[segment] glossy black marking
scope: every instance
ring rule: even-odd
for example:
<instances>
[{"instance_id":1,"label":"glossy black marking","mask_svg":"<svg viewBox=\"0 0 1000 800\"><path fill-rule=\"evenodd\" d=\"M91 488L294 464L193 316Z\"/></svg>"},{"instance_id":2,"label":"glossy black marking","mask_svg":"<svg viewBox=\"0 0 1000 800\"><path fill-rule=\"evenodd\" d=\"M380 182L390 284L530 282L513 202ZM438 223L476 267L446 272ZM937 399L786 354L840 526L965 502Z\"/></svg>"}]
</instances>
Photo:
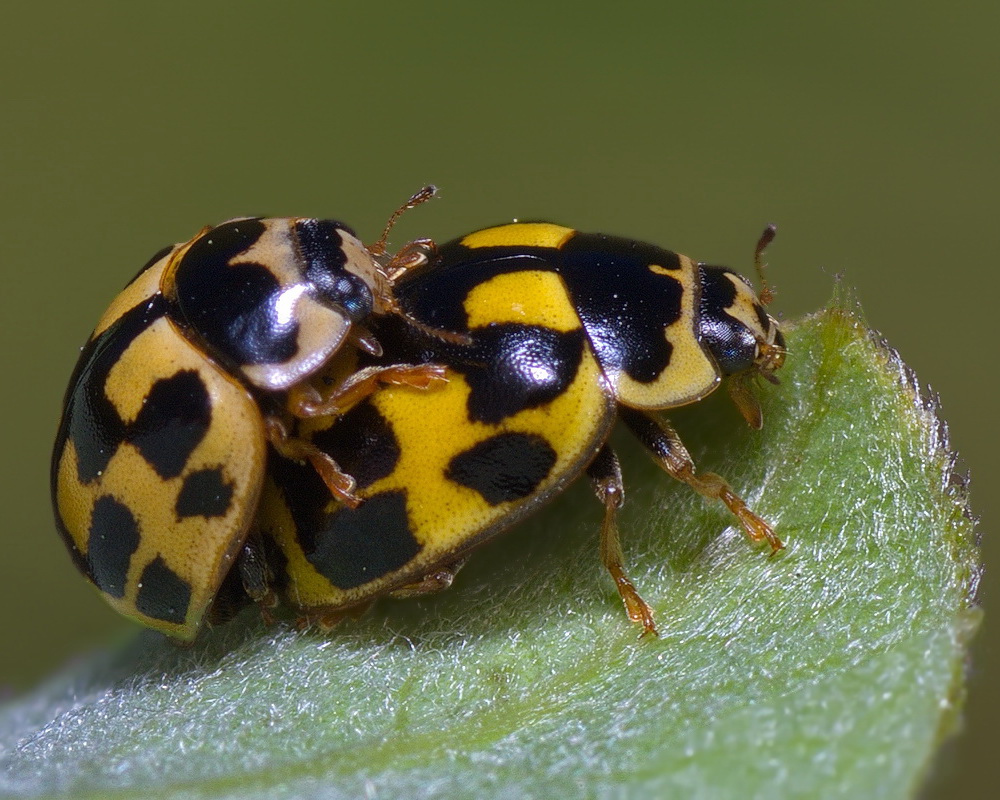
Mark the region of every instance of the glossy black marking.
<instances>
[{"instance_id":1,"label":"glossy black marking","mask_svg":"<svg viewBox=\"0 0 1000 800\"><path fill-rule=\"evenodd\" d=\"M312 437L313 443L332 456L344 471L355 479L359 489L363 489L378 480L391 474L395 468L401 454L400 445L390 425L369 401L358 405L340 419L336 424Z\"/></svg>"},{"instance_id":2,"label":"glossy black marking","mask_svg":"<svg viewBox=\"0 0 1000 800\"><path fill-rule=\"evenodd\" d=\"M448 343L434 337L417 335L394 315L369 322L388 357L394 362L443 363L463 376L470 389L467 409L470 420L495 424L523 410L543 406L563 393L576 377L585 350L586 336L582 328L565 333L544 327L507 323L490 325L473 330L470 345Z\"/></svg>"},{"instance_id":3,"label":"glossy black marking","mask_svg":"<svg viewBox=\"0 0 1000 800\"><path fill-rule=\"evenodd\" d=\"M286 506L291 514L295 527L297 539L304 552L311 552L315 547L315 536L324 524L327 506L331 503L330 492L314 468L309 463L299 463L285 458L273 452L269 454L268 471L282 495Z\"/></svg>"},{"instance_id":4,"label":"glossy black marking","mask_svg":"<svg viewBox=\"0 0 1000 800\"><path fill-rule=\"evenodd\" d=\"M87 546L87 560L89 564L89 576L102 591L116 598L124 597L127 576L132 556L140 545L141 533L137 521L127 506L108 494L97 498L92 511Z\"/></svg>"},{"instance_id":5,"label":"glossy black marking","mask_svg":"<svg viewBox=\"0 0 1000 800\"><path fill-rule=\"evenodd\" d=\"M396 296L407 311L430 326L445 330L468 331L468 317L464 307L466 297L472 289L496 275L528 270L554 271L555 263L551 259L558 251L545 248L517 248L514 253L509 252L514 248L494 248L470 249L460 245L455 241L442 246L439 251L439 258L425 269L416 270L402 278L396 285Z\"/></svg>"},{"instance_id":6,"label":"glossy black marking","mask_svg":"<svg viewBox=\"0 0 1000 800\"><path fill-rule=\"evenodd\" d=\"M231 367L267 363L284 363L297 353L298 322L284 310L282 299L289 292L301 292L301 286L282 287L272 272L264 265L257 263L229 263L253 245L267 228L260 220L250 219L230 222L213 228L194 242L179 263L175 278L177 302L180 316L199 336L207 348Z\"/></svg>"},{"instance_id":7,"label":"glossy black marking","mask_svg":"<svg viewBox=\"0 0 1000 800\"><path fill-rule=\"evenodd\" d=\"M314 550L305 554L309 562L337 588L350 589L372 581L404 566L420 552L421 546L414 537L409 527L405 493L399 490L375 494L356 509L340 508L328 517L322 529L316 533Z\"/></svg>"},{"instance_id":8,"label":"glossy black marking","mask_svg":"<svg viewBox=\"0 0 1000 800\"><path fill-rule=\"evenodd\" d=\"M673 347L665 338L665 329L681 317L683 286L677 278L651 271L651 264L675 272L681 265L677 254L650 244L606 235L577 233L561 249L562 260L559 272L566 282L573 304L582 320L600 363L609 372L622 371L635 381L646 383L654 382L669 365Z\"/></svg>"},{"instance_id":9,"label":"glossy black marking","mask_svg":"<svg viewBox=\"0 0 1000 800\"><path fill-rule=\"evenodd\" d=\"M446 362L463 375L471 390L468 402L468 412L470 420L495 424L526 409L543 406L562 394L577 376L584 350L584 335L582 330L559 332L548 328L506 323L475 330L473 351L468 360L451 359Z\"/></svg>"},{"instance_id":10,"label":"glossy black marking","mask_svg":"<svg viewBox=\"0 0 1000 800\"><path fill-rule=\"evenodd\" d=\"M81 552L67 529L57 510L55 515L55 519L57 530L66 545L72 561L76 569L82 574L93 582L95 582L90 563L86 556Z\"/></svg>"},{"instance_id":11,"label":"glossy black marking","mask_svg":"<svg viewBox=\"0 0 1000 800\"><path fill-rule=\"evenodd\" d=\"M301 257L304 261L306 279L314 287L318 297L343 310L351 320L357 321L369 315L373 308L373 297L370 289L361 278L345 269L347 258L342 246L343 240L341 233L346 228L341 223L331 220L303 219L295 223L295 232Z\"/></svg>"},{"instance_id":12,"label":"glossy black marking","mask_svg":"<svg viewBox=\"0 0 1000 800\"><path fill-rule=\"evenodd\" d=\"M163 297L157 294L126 312L103 332L84 347L70 381L64 403L64 410L54 449L52 465L52 490L55 497L59 461L68 438L72 440L76 451L78 479L88 485L100 476L125 437L126 427L115 407L105 394L105 386L109 373L133 341L166 313L167 305Z\"/></svg>"},{"instance_id":13,"label":"glossy black marking","mask_svg":"<svg viewBox=\"0 0 1000 800\"><path fill-rule=\"evenodd\" d=\"M477 248L464 247L458 239L441 246L437 262L400 280L395 291L404 307L419 319L447 330L468 330L468 321L463 305L468 293L478 285L498 275L524 270L554 270L565 279L572 304L579 314L601 364L608 371L623 371L637 382L654 382L671 362L672 347L665 337L665 329L681 317L683 285L676 277L651 271L651 264L676 273L683 269L678 254L643 242L597 234L574 233L560 248L510 246Z\"/></svg>"},{"instance_id":14,"label":"glossy black marking","mask_svg":"<svg viewBox=\"0 0 1000 800\"><path fill-rule=\"evenodd\" d=\"M560 249L564 257L564 263L575 263L579 255L585 255L589 260L590 254L601 254L606 258L613 258L617 264L626 265L627 272L646 270L653 264L669 271L679 271L683 268L679 255L654 244L628 238L598 233L575 232Z\"/></svg>"},{"instance_id":15,"label":"glossy black marking","mask_svg":"<svg viewBox=\"0 0 1000 800\"><path fill-rule=\"evenodd\" d=\"M151 618L171 623L181 624L185 621L190 603L191 595L191 586L166 565L162 557L158 556L146 566L140 577L136 603L137 610Z\"/></svg>"},{"instance_id":16,"label":"glossy black marking","mask_svg":"<svg viewBox=\"0 0 1000 800\"><path fill-rule=\"evenodd\" d=\"M731 375L744 371L753 365L756 348L756 339L753 332L726 311L736 299L737 289L727 274L732 272L724 267L700 265L701 289L699 332L703 343L707 346L723 375Z\"/></svg>"},{"instance_id":17,"label":"glossy black marking","mask_svg":"<svg viewBox=\"0 0 1000 800\"><path fill-rule=\"evenodd\" d=\"M175 510L178 520L196 516L208 518L225 516L230 508L234 487L231 482L226 481L222 466L195 471L185 477L175 504Z\"/></svg>"},{"instance_id":18,"label":"glossy black marking","mask_svg":"<svg viewBox=\"0 0 1000 800\"><path fill-rule=\"evenodd\" d=\"M212 418L211 403L207 388L198 373L193 370L182 370L170 377L155 381L135 421L128 427L126 439L135 446L160 477L167 479L180 475L190 455L208 432Z\"/></svg>"},{"instance_id":19,"label":"glossy black marking","mask_svg":"<svg viewBox=\"0 0 1000 800\"><path fill-rule=\"evenodd\" d=\"M447 479L476 491L491 505L512 501L527 497L534 493L539 485L549 474L557 459L557 454L547 440L536 434L512 432L497 435L482 441L452 459L445 472Z\"/></svg>"}]
</instances>

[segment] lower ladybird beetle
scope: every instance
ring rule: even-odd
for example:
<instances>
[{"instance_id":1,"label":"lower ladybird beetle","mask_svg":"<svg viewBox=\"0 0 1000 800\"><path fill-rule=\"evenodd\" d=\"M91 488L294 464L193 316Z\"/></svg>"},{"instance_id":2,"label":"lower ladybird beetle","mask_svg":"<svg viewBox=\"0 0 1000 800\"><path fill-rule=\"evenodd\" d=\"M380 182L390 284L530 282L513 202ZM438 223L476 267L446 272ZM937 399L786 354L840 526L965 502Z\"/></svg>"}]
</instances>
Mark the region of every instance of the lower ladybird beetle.
<instances>
[{"instance_id":1,"label":"lower ladybird beetle","mask_svg":"<svg viewBox=\"0 0 1000 800\"><path fill-rule=\"evenodd\" d=\"M180 640L193 640L234 562L248 594L261 601L267 594L266 568L252 545L269 441L283 455L308 461L326 489L348 505L357 504L353 480L331 456L289 432L293 418L335 414L350 407L381 384L398 384L424 388L441 381L442 369L432 364L408 365L384 362L346 377L338 386L325 386L317 376L348 341L375 356L382 347L363 326L380 315L404 315L392 293L392 278L424 263L433 243L418 239L390 258L384 250L388 232L399 213L433 196L434 186L414 195L391 219L379 243L367 248L346 225L332 220L297 218L239 218L205 229L188 241L159 251L110 305L83 349L68 388L52 461L51 486L57 526L76 565L117 611ZM404 323L433 336L418 320Z\"/></svg>"},{"instance_id":2,"label":"lower ladybird beetle","mask_svg":"<svg viewBox=\"0 0 1000 800\"><path fill-rule=\"evenodd\" d=\"M748 282L730 269L695 262L685 256L646 243L580 232L549 223L512 224L481 230L442 246L433 264L398 281L395 295L405 311L428 327L467 333L466 343L444 342L388 317L377 322L377 333L391 361L446 364L448 382L437 391L422 393L401 386L381 388L341 418L303 420L299 433L344 465L356 477L362 504L352 508L330 498L315 475L297 464L276 458L261 506L261 522L278 592L309 621L327 625L383 595L408 596L446 588L470 551L529 514L585 471L605 509L599 551L633 621L655 634L654 616L625 573L615 518L625 493L617 458L606 442L614 421L621 418L668 474L730 508L752 542L784 547L770 527L715 473L699 473L674 428L651 412L693 403L711 392L725 379L738 409L753 428L763 421L751 384L756 375L771 381L785 359L784 339L775 320L764 309L771 296L766 284L759 300ZM761 253L775 233L772 225L758 242L754 263L762 277Z\"/></svg>"}]
</instances>

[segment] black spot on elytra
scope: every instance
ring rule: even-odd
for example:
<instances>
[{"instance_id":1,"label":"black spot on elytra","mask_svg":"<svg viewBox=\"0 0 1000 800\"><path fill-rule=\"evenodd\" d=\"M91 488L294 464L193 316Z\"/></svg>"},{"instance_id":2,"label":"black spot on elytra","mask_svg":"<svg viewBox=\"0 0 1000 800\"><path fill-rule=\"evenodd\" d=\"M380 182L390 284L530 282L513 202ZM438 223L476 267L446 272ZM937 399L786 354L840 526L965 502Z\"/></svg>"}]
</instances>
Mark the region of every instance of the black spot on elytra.
<instances>
[{"instance_id":1,"label":"black spot on elytra","mask_svg":"<svg viewBox=\"0 0 1000 800\"><path fill-rule=\"evenodd\" d=\"M543 406L563 393L576 377L584 350L584 334L582 330L562 332L542 327L505 323L478 329L474 332L474 351L465 362L458 360L447 362L463 375L471 390L468 402L470 420L495 424L526 409Z\"/></svg>"},{"instance_id":2,"label":"black spot on elytra","mask_svg":"<svg viewBox=\"0 0 1000 800\"><path fill-rule=\"evenodd\" d=\"M656 265L669 271L681 268L678 254L643 242L594 234L576 234L561 250L563 258L559 271L567 284L573 304L581 318L599 361L605 369L614 372L623 371L634 380L645 383L655 381L671 362L672 346L665 338L665 329L681 317L683 286L677 278L652 271L649 266Z\"/></svg>"},{"instance_id":3,"label":"black spot on elytra","mask_svg":"<svg viewBox=\"0 0 1000 800\"><path fill-rule=\"evenodd\" d=\"M558 249L519 246L467 248L458 240L441 245L437 262L404 278L396 285L396 294L407 311L430 325L451 330L467 330L467 319L462 305L472 288L497 275L524 270L555 270L565 281L571 303L578 312L600 363L607 371L622 371L638 382L653 382L671 362L672 346L665 338L665 329L680 318L683 286L676 277L649 269L653 264L670 273L682 269L678 254L647 243L616 237L576 232Z\"/></svg>"},{"instance_id":4,"label":"black spot on elytra","mask_svg":"<svg viewBox=\"0 0 1000 800\"><path fill-rule=\"evenodd\" d=\"M157 294L125 313L97 337L85 346L70 381L64 405L64 411L53 454L52 469L53 493L57 482L58 466L67 439L72 441L76 450L78 479L88 485L99 477L125 437L126 427L115 407L105 394L105 386L109 373L135 339L165 314L167 306L162 296Z\"/></svg>"},{"instance_id":5,"label":"black spot on elytra","mask_svg":"<svg viewBox=\"0 0 1000 800\"><path fill-rule=\"evenodd\" d=\"M355 509L340 508L327 517L322 528L316 532L314 549L306 553L307 560L335 586L344 589L354 588L400 568L413 559L421 550L408 525L405 492L391 491L374 495Z\"/></svg>"},{"instance_id":6,"label":"black spot on elytra","mask_svg":"<svg viewBox=\"0 0 1000 800\"><path fill-rule=\"evenodd\" d=\"M399 443L390 425L370 402L364 402L347 413L333 426L316 434L312 439L313 443L332 456L341 468L355 479L360 490L378 480L391 474L398 462L401 452Z\"/></svg>"},{"instance_id":7,"label":"black spot on elytra","mask_svg":"<svg viewBox=\"0 0 1000 800\"><path fill-rule=\"evenodd\" d=\"M756 349L756 339L750 330L726 311L736 299L737 288L727 275L732 272L724 267L700 265L701 294L699 330L702 341L707 346L723 374L728 375L739 373L752 366Z\"/></svg>"},{"instance_id":8,"label":"black spot on elytra","mask_svg":"<svg viewBox=\"0 0 1000 800\"><path fill-rule=\"evenodd\" d=\"M468 293L477 286L497 275L528 270L553 271L556 267L557 251L547 248L467 248L456 240L439 247L437 259L427 267L404 275L395 287L395 294L407 311L430 326L446 330L461 331L468 330L468 319L464 304Z\"/></svg>"},{"instance_id":9,"label":"black spot on elytra","mask_svg":"<svg viewBox=\"0 0 1000 800\"><path fill-rule=\"evenodd\" d=\"M225 516L229 510L233 492L233 485L225 480L222 466L195 471L185 477L175 505L175 509L178 520L189 517L200 516L207 518Z\"/></svg>"},{"instance_id":10,"label":"black spot on elytra","mask_svg":"<svg viewBox=\"0 0 1000 800\"><path fill-rule=\"evenodd\" d=\"M313 549L316 532L323 526L326 514L326 508L331 501L330 491L310 463L299 463L270 452L268 471L281 493L295 525L296 535L303 552L309 552Z\"/></svg>"},{"instance_id":11,"label":"black spot on elytra","mask_svg":"<svg viewBox=\"0 0 1000 800\"><path fill-rule=\"evenodd\" d=\"M407 331L406 323L393 316L369 323L391 362L443 363L463 377L470 388L467 411L470 420L495 424L524 410L543 406L563 394L577 376L586 344L586 334L582 328L564 332L543 327L509 323L490 325L471 331L471 344L456 344Z\"/></svg>"},{"instance_id":12,"label":"black spot on elytra","mask_svg":"<svg viewBox=\"0 0 1000 800\"><path fill-rule=\"evenodd\" d=\"M178 265L175 278L177 303L180 315L217 357L232 368L255 364L286 362L297 352L298 322L277 312L284 291L275 276L265 265L251 262L231 264L231 260L250 248L266 230L266 225L257 218L224 223L205 233L194 242Z\"/></svg>"},{"instance_id":13,"label":"black spot on elytra","mask_svg":"<svg viewBox=\"0 0 1000 800\"><path fill-rule=\"evenodd\" d=\"M280 491L294 522L298 545L312 564L337 587L352 588L402 566L421 549L409 530L404 496L400 493L383 493L366 500L358 509L336 508L332 513L328 512L331 502L330 492L312 466L295 462L272 453L268 470ZM387 423L368 402L359 405L330 429L317 434L312 441L337 460L342 468L357 479L361 488L392 472L400 453L399 444ZM288 580L284 570L285 560L265 529L264 544L279 587Z\"/></svg>"},{"instance_id":14,"label":"black spot on elytra","mask_svg":"<svg viewBox=\"0 0 1000 800\"><path fill-rule=\"evenodd\" d=\"M138 523L128 507L108 494L97 499L92 510L87 548L88 573L96 585L105 593L117 598L124 597L127 576L132 556L139 546L141 535Z\"/></svg>"},{"instance_id":15,"label":"black spot on elytra","mask_svg":"<svg viewBox=\"0 0 1000 800\"><path fill-rule=\"evenodd\" d=\"M137 417L127 430L126 439L135 446L160 477L167 479L180 475L191 454L207 433L212 421L211 403L207 388L196 370L182 370L168 378L160 379L153 384Z\"/></svg>"},{"instance_id":16,"label":"black spot on elytra","mask_svg":"<svg viewBox=\"0 0 1000 800\"><path fill-rule=\"evenodd\" d=\"M445 472L447 479L476 491L491 505L517 500L531 495L549 474L557 459L557 454L546 439L534 434L510 432L497 435L478 443L452 459Z\"/></svg>"},{"instance_id":17,"label":"black spot on elytra","mask_svg":"<svg viewBox=\"0 0 1000 800\"><path fill-rule=\"evenodd\" d=\"M178 624L183 623L187 615L191 597L191 586L166 565L162 557L158 556L147 565L141 574L136 601L136 609L150 618Z\"/></svg>"}]
</instances>

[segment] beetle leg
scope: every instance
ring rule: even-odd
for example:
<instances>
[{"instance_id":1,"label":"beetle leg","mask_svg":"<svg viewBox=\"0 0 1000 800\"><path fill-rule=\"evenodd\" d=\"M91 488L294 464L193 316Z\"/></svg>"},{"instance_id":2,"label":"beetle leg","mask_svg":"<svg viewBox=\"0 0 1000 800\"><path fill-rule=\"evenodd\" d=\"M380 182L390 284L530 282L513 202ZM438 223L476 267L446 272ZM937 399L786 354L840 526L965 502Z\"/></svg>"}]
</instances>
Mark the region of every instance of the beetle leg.
<instances>
[{"instance_id":1,"label":"beetle leg","mask_svg":"<svg viewBox=\"0 0 1000 800\"><path fill-rule=\"evenodd\" d=\"M750 427L758 430L762 428L763 420L760 402L756 396L752 382L757 373L750 371L741 374L732 376L727 381L727 389L730 396L740 413Z\"/></svg>"},{"instance_id":2,"label":"beetle leg","mask_svg":"<svg viewBox=\"0 0 1000 800\"><path fill-rule=\"evenodd\" d=\"M246 607L248 599L257 605L265 624L271 624L274 620L269 610L277 606L277 596L271 589L273 578L271 570L264 557L262 540L259 531L253 529L247 539L233 556L227 556L227 562L234 562L206 613L205 620L212 625L224 623L230 620Z\"/></svg>"},{"instance_id":3,"label":"beetle leg","mask_svg":"<svg viewBox=\"0 0 1000 800\"><path fill-rule=\"evenodd\" d=\"M314 626L322 632L328 632L345 619L360 619L371 607L372 601L349 607L331 610L315 609L306 612L297 618L296 623L297 630L302 631Z\"/></svg>"},{"instance_id":4,"label":"beetle leg","mask_svg":"<svg viewBox=\"0 0 1000 800\"><path fill-rule=\"evenodd\" d=\"M281 420L275 417L269 417L264 420L269 441L279 454L293 461L309 461L335 497L349 507L356 508L362 500L353 493L357 485L354 478L344 472L333 458L311 442L290 435L286 426Z\"/></svg>"},{"instance_id":5,"label":"beetle leg","mask_svg":"<svg viewBox=\"0 0 1000 800\"><path fill-rule=\"evenodd\" d=\"M436 243L431 238L421 238L410 241L391 257L384 269L391 282L395 281L407 272L425 266L437 258L438 252Z\"/></svg>"},{"instance_id":6,"label":"beetle leg","mask_svg":"<svg viewBox=\"0 0 1000 800\"><path fill-rule=\"evenodd\" d=\"M646 413L622 407L619 411L620 418L651 453L655 461L671 476L686 483L705 497L721 500L737 518L747 535L755 545L766 541L774 553L785 547L766 521L754 513L721 476L710 472L696 474L693 460L676 432L668 422Z\"/></svg>"},{"instance_id":7,"label":"beetle leg","mask_svg":"<svg viewBox=\"0 0 1000 800\"><path fill-rule=\"evenodd\" d=\"M264 556L263 545L259 531L253 531L244 544L237 559L237 566L243 587L247 594L258 606L265 624L273 624L274 620L271 610L277 606L277 596L271 588L273 574Z\"/></svg>"},{"instance_id":8,"label":"beetle leg","mask_svg":"<svg viewBox=\"0 0 1000 800\"><path fill-rule=\"evenodd\" d=\"M359 325L355 324L351 328L349 335L349 342L362 351L367 354L377 358L383 356L383 350L379 342L373 334Z\"/></svg>"},{"instance_id":9,"label":"beetle leg","mask_svg":"<svg viewBox=\"0 0 1000 800\"><path fill-rule=\"evenodd\" d=\"M624 487L620 466L616 455L606 443L586 470L591 484L600 501L604 504L605 512L601 530L600 553L602 561L612 577L625 606L629 619L644 626L642 636L649 634L657 635L652 609L642 598L625 572L618 528L616 522L617 511L624 503Z\"/></svg>"},{"instance_id":10,"label":"beetle leg","mask_svg":"<svg viewBox=\"0 0 1000 800\"><path fill-rule=\"evenodd\" d=\"M472 338L470 334L433 327L419 320L411 315L399 305L394 296L390 296L384 299L385 309L384 313L391 313L401 318L408 326L425 335L441 341L465 347L472 344Z\"/></svg>"},{"instance_id":11,"label":"beetle leg","mask_svg":"<svg viewBox=\"0 0 1000 800\"><path fill-rule=\"evenodd\" d=\"M450 587L457 573L468 559L463 558L444 566L422 577L419 581L404 585L390 592L389 596L395 599L405 599L440 592Z\"/></svg>"},{"instance_id":12,"label":"beetle leg","mask_svg":"<svg viewBox=\"0 0 1000 800\"><path fill-rule=\"evenodd\" d=\"M342 415L382 387L390 385L405 386L422 390L427 390L447 381L445 367L434 364L398 364L384 367L374 366L359 370L346 380L330 396L323 398L310 384L300 384L288 391L287 409L295 416L301 418Z\"/></svg>"}]
</instances>

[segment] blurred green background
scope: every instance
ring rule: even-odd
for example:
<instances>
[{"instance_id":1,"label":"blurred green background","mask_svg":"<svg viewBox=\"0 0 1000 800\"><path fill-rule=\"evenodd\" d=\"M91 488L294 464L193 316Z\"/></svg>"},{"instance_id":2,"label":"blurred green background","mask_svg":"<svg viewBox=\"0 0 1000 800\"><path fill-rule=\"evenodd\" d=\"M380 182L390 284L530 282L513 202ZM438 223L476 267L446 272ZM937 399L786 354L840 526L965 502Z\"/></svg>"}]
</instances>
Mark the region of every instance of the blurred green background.
<instances>
[{"instance_id":1,"label":"blurred green background","mask_svg":"<svg viewBox=\"0 0 1000 800\"><path fill-rule=\"evenodd\" d=\"M753 245L764 223L775 220L781 232L769 255L778 311L791 318L823 305L838 274L857 289L869 319L941 396L955 446L974 476L973 504L987 531L996 515L996 379L986 346L997 327L996 225L1000 6L994 3L615 3L403 3L88 4L56 10L42 5L5 8L0 44L0 225L3 231L3 439L0 486L6 517L0 571L0 600L7 632L0 657L0 693L19 692L67 661L128 629L75 574L54 531L48 499L48 459L63 392L79 348L108 302L146 259L164 244L189 238L203 225L241 214L333 216L374 240L392 209L425 182L441 186L441 199L407 215L393 237L397 244L419 234L444 239L517 216L647 239L704 260L748 269ZM993 730L1000 716L998 627L988 619L975 646L964 729L939 761L930 794L981 796L997 777ZM987 608L997 596L997 578L987 572L981 596ZM986 563L1000 556L996 537L984 537Z\"/></svg>"}]
</instances>

